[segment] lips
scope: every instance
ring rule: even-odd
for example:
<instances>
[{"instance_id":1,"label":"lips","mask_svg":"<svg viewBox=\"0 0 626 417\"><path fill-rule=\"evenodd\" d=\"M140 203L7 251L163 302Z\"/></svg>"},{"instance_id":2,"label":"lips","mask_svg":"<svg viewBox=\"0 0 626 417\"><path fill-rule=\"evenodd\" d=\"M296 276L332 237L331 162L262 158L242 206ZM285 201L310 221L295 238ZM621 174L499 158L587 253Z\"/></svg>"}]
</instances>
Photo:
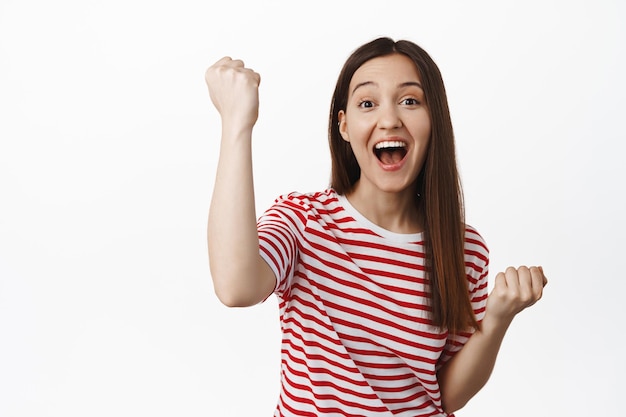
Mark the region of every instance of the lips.
<instances>
[{"instance_id":1,"label":"lips","mask_svg":"<svg viewBox=\"0 0 626 417\"><path fill-rule=\"evenodd\" d=\"M404 140L394 139L390 139L388 140L384 140L376 143L373 150L375 155L382 164L386 166L394 166L401 162L407 154L407 144Z\"/></svg>"}]
</instances>

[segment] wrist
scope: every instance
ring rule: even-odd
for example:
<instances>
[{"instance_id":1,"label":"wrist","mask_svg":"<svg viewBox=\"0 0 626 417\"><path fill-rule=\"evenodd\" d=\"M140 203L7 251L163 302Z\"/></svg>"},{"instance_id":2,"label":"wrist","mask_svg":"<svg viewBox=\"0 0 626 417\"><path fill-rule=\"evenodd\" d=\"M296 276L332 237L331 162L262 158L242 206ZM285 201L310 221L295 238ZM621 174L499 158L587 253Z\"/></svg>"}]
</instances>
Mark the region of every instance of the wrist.
<instances>
[{"instance_id":1,"label":"wrist","mask_svg":"<svg viewBox=\"0 0 626 417\"><path fill-rule=\"evenodd\" d=\"M252 135L253 125L246 125L234 123L222 123L222 143L250 143Z\"/></svg>"},{"instance_id":2,"label":"wrist","mask_svg":"<svg viewBox=\"0 0 626 417\"><path fill-rule=\"evenodd\" d=\"M253 128L256 123L256 117L251 116L228 114L222 114L221 117L222 132L235 133L252 132Z\"/></svg>"},{"instance_id":3,"label":"wrist","mask_svg":"<svg viewBox=\"0 0 626 417\"><path fill-rule=\"evenodd\" d=\"M490 315L488 311L487 311L481 323L480 331L487 335L504 335L506 332L512 321L514 316L510 317L506 317Z\"/></svg>"}]
</instances>

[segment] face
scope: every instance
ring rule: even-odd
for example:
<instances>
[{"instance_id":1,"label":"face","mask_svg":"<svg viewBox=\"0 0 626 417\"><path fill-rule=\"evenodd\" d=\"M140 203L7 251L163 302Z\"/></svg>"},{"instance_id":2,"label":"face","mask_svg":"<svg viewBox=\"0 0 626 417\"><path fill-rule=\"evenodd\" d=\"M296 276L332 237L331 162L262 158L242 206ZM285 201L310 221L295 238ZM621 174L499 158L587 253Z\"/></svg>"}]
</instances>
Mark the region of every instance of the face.
<instances>
[{"instance_id":1,"label":"face","mask_svg":"<svg viewBox=\"0 0 626 417\"><path fill-rule=\"evenodd\" d=\"M364 63L354 74L350 83L346 110L339 112L339 130L343 139L350 144L361 170L358 188L397 193L410 191L422 168L428 147L431 130L430 117L420 79L415 64L406 56L399 53L372 59Z\"/></svg>"}]
</instances>

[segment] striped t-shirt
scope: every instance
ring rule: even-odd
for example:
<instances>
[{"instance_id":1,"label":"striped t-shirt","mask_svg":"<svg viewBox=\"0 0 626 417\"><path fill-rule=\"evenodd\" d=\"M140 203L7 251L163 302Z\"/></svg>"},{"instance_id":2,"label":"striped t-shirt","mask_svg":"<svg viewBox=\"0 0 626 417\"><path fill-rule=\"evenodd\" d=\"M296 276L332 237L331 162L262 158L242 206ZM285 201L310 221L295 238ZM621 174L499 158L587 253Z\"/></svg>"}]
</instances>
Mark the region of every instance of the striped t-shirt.
<instances>
[{"instance_id":1,"label":"striped t-shirt","mask_svg":"<svg viewBox=\"0 0 626 417\"><path fill-rule=\"evenodd\" d=\"M436 374L439 367L465 344L472 333L451 334L432 325L428 313L429 285L425 276L425 258L422 234L399 234L383 229L369 221L353 208L346 198L329 189L323 192L304 194L294 193L280 197L258 222L261 255L273 270L277 278L275 293L278 297L282 335L281 364L281 390L274 416L446 416L441 407L441 396ZM465 261L470 299L478 322L483 319L487 295L488 250L481 236L467 225L465 239Z\"/></svg>"}]
</instances>

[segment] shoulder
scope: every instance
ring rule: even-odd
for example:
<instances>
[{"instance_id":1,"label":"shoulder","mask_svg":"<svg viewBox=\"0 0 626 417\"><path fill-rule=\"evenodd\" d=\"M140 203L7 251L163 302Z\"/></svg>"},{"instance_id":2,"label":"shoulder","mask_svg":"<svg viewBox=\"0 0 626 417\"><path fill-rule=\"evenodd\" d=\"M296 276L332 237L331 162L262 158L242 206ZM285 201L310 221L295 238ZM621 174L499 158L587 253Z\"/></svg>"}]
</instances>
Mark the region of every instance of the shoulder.
<instances>
[{"instance_id":1,"label":"shoulder","mask_svg":"<svg viewBox=\"0 0 626 417\"><path fill-rule=\"evenodd\" d=\"M470 225L466 224L465 227L465 245L466 249L472 249L487 253L488 253L488 247L486 242L482 235L478 231L478 230Z\"/></svg>"},{"instance_id":2,"label":"shoulder","mask_svg":"<svg viewBox=\"0 0 626 417\"><path fill-rule=\"evenodd\" d=\"M325 216L329 213L337 211L339 206L338 197L335 191L331 189L322 191L305 193L296 191L281 195L275 199L273 203L264 213L259 220L259 225L265 224L271 222L290 220L290 223L304 226L310 222Z\"/></svg>"},{"instance_id":3,"label":"shoulder","mask_svg":"<svg viewBox=\"0 0 626 417\"><path fill-rule=\"evenodd\" d=\"M288 208L292 210L303 211L310 211L327 210L339 205L338 196L334 190L330 188L322 191L312 192L298 192L296 191L281 195L274 201L273 207L281 207Z\"/></svg>"},{"instance_id":4,"label":"shoulder","mask_svg":"<svg viewBox=\"0 0 626 417\"><path fill-rule=\"evenodd\" d=\"M489 262L489 250L486 242L482 235L478 232L476 228L466 224L465 227L465 235L464 252L466 261L473 265L479 269L486 269Z\"/></svg>"}]
</instances>

